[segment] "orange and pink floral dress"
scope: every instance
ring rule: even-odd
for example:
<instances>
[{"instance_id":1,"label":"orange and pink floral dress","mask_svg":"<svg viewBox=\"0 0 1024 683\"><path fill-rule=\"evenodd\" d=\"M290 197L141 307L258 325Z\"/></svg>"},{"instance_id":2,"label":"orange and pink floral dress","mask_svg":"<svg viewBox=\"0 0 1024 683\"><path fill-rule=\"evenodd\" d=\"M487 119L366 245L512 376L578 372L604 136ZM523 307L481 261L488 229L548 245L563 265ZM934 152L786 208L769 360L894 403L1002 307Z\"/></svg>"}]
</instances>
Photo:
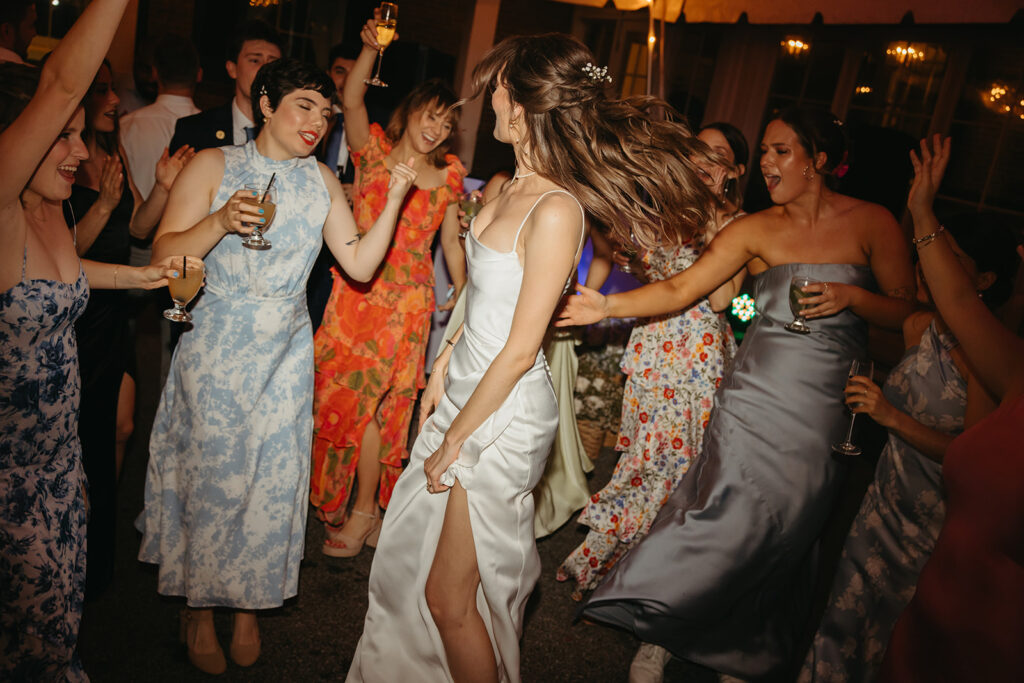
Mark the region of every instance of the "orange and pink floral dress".
<instances>
[{"instance_id":1,"label":"orange and pink floral dress","mask_svg":"<svg viewBox=\"0 0 1024 683\"><path fill-rule=\"evenodd\" d=\"M412 190L406 197L391 246L375 277L368 283L355 282L332 268L333 285L322 323L315 336L315 364L314 429L310 499L322 521L335 526L343 524L356 470L364 431L376 413L381 430L379 505L386 508L407 454L406 444L418 389L424 387L425 352L434 304L434 268L430 251L449 204L458 201L466 171L456 156L446 155L446 182L434 188ZM368 231L385 206L390 173L384 163L393 146L378 123L371 125L368 144L351 155L358 171L354 212L359 232Z\"/></svg>"}]
</instances>

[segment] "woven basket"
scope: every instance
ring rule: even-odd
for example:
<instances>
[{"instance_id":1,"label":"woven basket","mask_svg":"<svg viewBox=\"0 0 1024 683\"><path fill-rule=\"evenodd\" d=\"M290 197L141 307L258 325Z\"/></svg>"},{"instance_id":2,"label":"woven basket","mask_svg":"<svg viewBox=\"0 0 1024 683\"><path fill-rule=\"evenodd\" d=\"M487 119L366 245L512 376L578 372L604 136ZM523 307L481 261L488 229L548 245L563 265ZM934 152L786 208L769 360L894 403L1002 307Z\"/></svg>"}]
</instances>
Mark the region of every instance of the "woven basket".
<instances>
[{"instance_id":1,"label":"woven basket","mask_svg":"<svg viewBox=\"0 0 1024 683\"><path fill-rule=\"evenodd\" d=\"M598 456L604 443L606 436L606 432L600 422L587 420L577 420L577 425L581 439L586 453L590 459L595 460Z\"/></svg>"}]
</instances>

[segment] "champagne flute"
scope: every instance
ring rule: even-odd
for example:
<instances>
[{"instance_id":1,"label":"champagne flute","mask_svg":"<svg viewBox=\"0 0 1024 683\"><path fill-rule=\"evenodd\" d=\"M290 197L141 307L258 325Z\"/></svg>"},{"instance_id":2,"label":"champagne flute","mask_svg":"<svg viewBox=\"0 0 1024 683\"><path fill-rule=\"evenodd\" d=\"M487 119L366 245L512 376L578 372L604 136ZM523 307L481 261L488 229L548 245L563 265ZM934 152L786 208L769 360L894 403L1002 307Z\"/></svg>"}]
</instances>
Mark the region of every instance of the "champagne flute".
<instances>
[{"instance_id":1,"label":"champagne flute","mask_svg":"<svg viewBox=\"0 0 1024 683\"><path fill-rule=\"evenodd\" d=\"M850 456L856 456L862 453L862 449L851 442L856 413L851 413L850 421L845 440L832 446L833 451ZM872 360L856 359L851 363L851 366L848 377L863 376L870 379L873 374L873 364Z\"/></svg>"},{"instance_id":2,"label":"champagne flute","mask_svg":"<svg viewBox=\"0 0 1024 683\"><path fill-rule=\"evenodd\" d=\"M168 279L168 287L173 303L173 308L164 311L163 316L168 320L185 323L192 322L192 315L184 308L195 297L203 283L205 272L204 264L200 261L190 260L185 258L178 277Z\"/></svg>"},{"instance_id":3,"label":"champagne flute","mask_svg":"<svg viewBox=\"0 0 1024 683\"><path fill-rule=\"evenodd\" d=\"M242 240L242 245L250 249L257 250L266 250L271 248L271 243L263 236L262 231L269 227L276 213L276 188L272 186L266 187L261 184L245 184L244 188L247 192L256 194L256 198L248 201L257 205L263 212L264 223L260 224L244 222L247 227L254 227L253 232Z\"/></svg>"},{"instance_id":4,"label":"champagne flute","mask_svg":"<svg viewBox=\"0 0 1024 683\"><path fill-rule=\"evenodd\" d=\"M800 304L799 299L808 297L814 295L804 292L802 288L808 285L820 282L807 276L798 274L792 277L789 292L789 302L791 310L794 316L794 320L784 326L785 330L800 334L809 334L812 330L805 322L802 315L803 311L807 309L812 308L815 304Z\"/></svg>"},{"instance_id":5,"label":"champagne flute","mask_svg":"<svg viewBox=\"0 0 1024 683\"><path fill-rule=\"evenodd\" d=\"M363 81L365 84L380 87L388 87L388 84L379 79L383 53L385 48L392 42L396 31L398 9L397 4L389 2L382 2L380 8L380 18L377 22L377 41L379 45L378 56L376 71L372 79Z\"/></svg>"}]
</instances>

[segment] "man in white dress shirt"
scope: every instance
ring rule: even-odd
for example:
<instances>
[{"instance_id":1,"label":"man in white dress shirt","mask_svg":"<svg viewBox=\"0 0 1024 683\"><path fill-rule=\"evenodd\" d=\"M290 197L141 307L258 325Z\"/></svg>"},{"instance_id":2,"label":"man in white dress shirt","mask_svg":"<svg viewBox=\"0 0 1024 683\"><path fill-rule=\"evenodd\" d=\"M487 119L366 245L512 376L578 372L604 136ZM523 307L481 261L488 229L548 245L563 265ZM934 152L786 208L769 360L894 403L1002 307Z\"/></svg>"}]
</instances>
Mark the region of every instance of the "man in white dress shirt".
<instances>
[{"instance_id":1,"label":"man in white dress shirt","mask_svg":"<svg viewBox=\"0 0 1024 683\"><path fill-rule=\"evenodd\" d=\"M30 0L1 0L0 5L0 62L11 62L24 65L29 45L36 34L36 23L37 17L35 3Z\"/></svg>"},{"instance_id":2,"label":"man in white dress shirt","mask_svg":"<svg viewBox=\"0 0 1024 683\"><path fill-rule=\"evenodd\" d=\"M198 53L192 43L179 36L167 35L159 41L154 50L153 61L158 87L158 97L154 103L136 110L121 119L121 139L126 151L130 168L137 187L144 197L148 197L155 183L155 167L164 150L170 143L177 119L200 112L192 100L195 88L201 77Z\"/></svg>"}]
</instances>

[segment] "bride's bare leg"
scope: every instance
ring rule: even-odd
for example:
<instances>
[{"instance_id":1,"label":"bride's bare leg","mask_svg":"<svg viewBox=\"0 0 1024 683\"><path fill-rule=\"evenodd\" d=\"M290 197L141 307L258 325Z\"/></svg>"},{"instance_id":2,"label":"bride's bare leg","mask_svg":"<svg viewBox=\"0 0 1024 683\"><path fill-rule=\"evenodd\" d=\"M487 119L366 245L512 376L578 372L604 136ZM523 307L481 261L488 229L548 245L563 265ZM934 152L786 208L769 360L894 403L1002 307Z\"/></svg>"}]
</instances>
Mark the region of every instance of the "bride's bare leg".
<instances>
[{"instance_id":1,"label":"bride's bare leg","mask_svg":"<svg viewBox=\"0 0 1024 683\"><path fill-rule=\"evenodd\" d=\"M480 580L465 488L457 481L448 493L448 501L438 544L425 589L427 603L444 645L448 663L453 679L458 683L490 683L498 681L497 666L492 646L483 620L477 609L476 596Z\"/></svg>"}]
</instances>

